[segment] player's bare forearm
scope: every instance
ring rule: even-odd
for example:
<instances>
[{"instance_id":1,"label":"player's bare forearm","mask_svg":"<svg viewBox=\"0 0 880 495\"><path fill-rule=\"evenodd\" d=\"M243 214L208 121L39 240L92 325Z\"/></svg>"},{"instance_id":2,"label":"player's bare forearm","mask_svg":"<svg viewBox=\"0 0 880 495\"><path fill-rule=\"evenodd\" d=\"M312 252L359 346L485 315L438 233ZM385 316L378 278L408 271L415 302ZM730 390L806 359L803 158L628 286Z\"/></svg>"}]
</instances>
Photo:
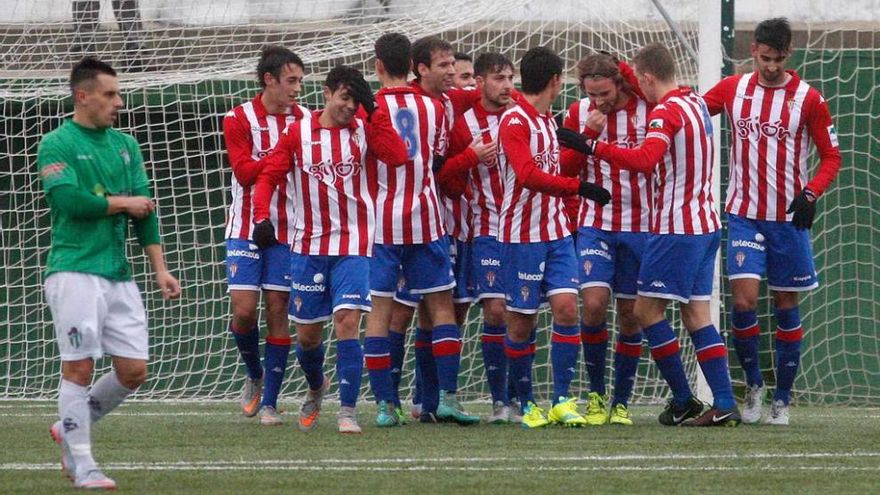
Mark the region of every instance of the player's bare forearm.
<instances>
[{"instance_id":1,"label":"player's bare forearm","mask_svg":"<svg viewBox=\"0 0 880 495\"><path fill-rule=\"evenodd\" d=\"M144 247L145 252L147 255L154 273L156 282L162 292L163 298L167 299L179 297L181 291L179 283L175 277L168 271L165 261L164 254L161 244L151 244Z\"/></svg>"}]
</instances>

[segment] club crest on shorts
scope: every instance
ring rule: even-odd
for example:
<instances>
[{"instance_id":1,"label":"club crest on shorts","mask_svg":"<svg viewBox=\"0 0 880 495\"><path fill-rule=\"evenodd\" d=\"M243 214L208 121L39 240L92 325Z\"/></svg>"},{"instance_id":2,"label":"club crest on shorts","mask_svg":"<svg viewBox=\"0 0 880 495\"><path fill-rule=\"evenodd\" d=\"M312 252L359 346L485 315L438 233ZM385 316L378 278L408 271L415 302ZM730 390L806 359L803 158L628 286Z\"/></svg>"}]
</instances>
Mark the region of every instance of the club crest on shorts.
<instances>
[{"instance_id":1,"label":"club crest on shorts","mask_svg":"<svg viewBox=\"0 0 880 495\"><path fill-rule=\"evenodd\" d=\"M529 286L522 286L520 291L523 301L527 301L529 297L530 291L528 287Z\"/></svg>"},{"instance_id":2,"label":"club crest on shorts","mask_svg":"<svg viewBox=\"0 0 880 495\"><path fill-rule=\"evenodd\" d=\"M70 344L75 348L79 348L81 344L82 339L82 335L76 327L72 327L67 333Z\"/></svg>"},{"instance_id":3,"label":"club crest on shorts","mask_svg":"<svg viewBox=\"0 0 880 495\"><path fill-rule=\"evenodd\" d=\"M583 264L583 268L586 275L590 275L592 268L593 263L589 260L585 260Z\"/></svg>"},{"instance_id":4,"label":"club crest on shorts","mask_svg":"<svg viewBox=\"0 0 880 495\"><path fill-rule=\"evenodd\" d=\"M406 285L406 279L402 276L401 275L398 279L397 286L397 290L400 291L404 290L404 289Z\"/></svg>"},{"instance_id":5,"label":"club crest on shorts","mask_svg":"<svg viewBox=\"0 0 880 495\"><path fill-rule=\"evenodd\" d=\"M293 302L297 312L300 312L303 302L301 297L297 295L294 299Z\"/></svg>"},{"instance_id":6,"label":"club crest on shorts","mask_svg":"<svg viewBox=\"0 0 880 495\"><path fill-rule=\"evenodd\" d=\"M237 275L238 267L236 263L231 263L229 266L229 272L231 276L231 278L233 278Z\"/></svg>"},{"instance_id":7,"label":"club crest on shorts","mask_svg":"<svg viewBox=\"0 0 880 495\"><path fill-rule=\"evenodd\" d=\"M496 274L495 272L490 270L486 274L486 279L489 287L493 287L496 280Z\"/></svg>"},{"instance_id":8,"label":"club crest on shorts","mask_svg":"<svg viewBox=\"0 0 880 495\"><path fill-rule=\"evenodd\" d=\"M735 260L738 267L742 267L744 263L746 256L744 252L742 251L738 251L735 256Z\"/></svg>"}]
</instances>

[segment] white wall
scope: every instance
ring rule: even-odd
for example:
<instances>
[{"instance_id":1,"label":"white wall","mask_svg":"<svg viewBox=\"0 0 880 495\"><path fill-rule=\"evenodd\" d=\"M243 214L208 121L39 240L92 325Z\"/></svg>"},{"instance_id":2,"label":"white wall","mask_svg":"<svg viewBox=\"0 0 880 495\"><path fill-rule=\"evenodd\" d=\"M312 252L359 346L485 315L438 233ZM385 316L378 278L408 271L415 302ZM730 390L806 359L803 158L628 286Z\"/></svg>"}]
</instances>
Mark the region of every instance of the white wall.
<instances>
[{"instance_id":1,"label":"white wall","mask_svg":"<svg viewBox=\"0 0 880 495\"><path fill-rule=\"evenodd\" d=\"M342 13L357 6L361 0L139 0L143 18L197 25L247 24L252 16L264 19L268 16L282 20L325 19ZM660 19L649 0L511 0L499 1L499 16L511 20L583 20L616 18L627 21ZM849 21L880 22L880 0L735 0L737 22L756 22L768 17L785 16L796 22L826 22ZM20 23L63 22L71 20L71 0L0 0L0 23ZM695 19L697 0L659 0L674 19ZM415 6L426 8L437 4L438 0L391 0L392 13ZM109 0L102 0L102 19L107 22L113 21ZM368 4L375 6L375 0L366 0Z\"/></svg>"}]
</instances>

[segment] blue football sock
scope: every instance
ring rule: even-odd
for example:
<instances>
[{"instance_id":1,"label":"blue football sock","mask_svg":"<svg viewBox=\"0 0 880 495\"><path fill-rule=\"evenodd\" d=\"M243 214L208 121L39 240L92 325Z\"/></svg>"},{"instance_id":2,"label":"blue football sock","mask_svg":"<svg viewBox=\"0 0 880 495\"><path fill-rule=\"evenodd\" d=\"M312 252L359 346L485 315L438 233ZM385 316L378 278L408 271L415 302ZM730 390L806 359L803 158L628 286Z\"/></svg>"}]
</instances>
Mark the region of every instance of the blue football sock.
<instances>
[{"instance_id":1,"label":"blue football sock","mask_svg":"<svg viewBox=\"0 0 880 495\"><path fill-rule=\"evenodd\" d=\"M242 360L246 368L248 376L252 379L260 379L263 375L263 368L260 361L259 342L259 331L256 325L247 333L236 333L233 329L230 323L229 330L234 338Z\"/></svg>"},{"instance_id":2,"label":"blue football sock","mask_svg":"<svg viewBox=\"0 0 880 495\"><path fill-rule=\"evenodd\" d=\"M401 403L399 395L399 390L405 358L405 333L390 331L389 336L391 363L391 378L392 394L395 407L400 407Z\"/></svg>"},{"instance_id":3,"label":"blue football sock","mask_svg":"<svg viewBox=\"0 0 880 495\"><path fill-rule=\"evenodd\" d=\"M372 391L377 402L382 401L393 402L392 384L390 371L391 363L389 340L387 337L366 337L363 346L363 351Z\"/></svg>"},{"instance_id":4,"label":"blue football sock","mask_svg":"<svg viewBox=\"0 0 880 495\"><path fill-rule=\"evenodd\" d=\"M630 336L618 334L617 343L615 348L614 363L615 374L614 383L614 390L612 406L618 404L628 405L628 401L631 396L641 354L641 343L644 335L640 332Z\"/></svg>"},{"instance_id":5,"label":"blue football sock","mask_svg":"<svg viewBox=\"0 0 880 495\"><path fill-rule=\"evenodd\" d=\"M568 397L570 385L576 370L580 346L579 329L577 325L565 326L554 322L551 340L551 359L554 384L554 394L552 400L554 405L561 396Z\"/></svg>"},{"instance_id":6,"label":"blue football sock","mask_svg":"<svg viewBox=\"0 0 880 495\"><path fill-rule=\"evenodd\" d=\"M291 344L291 337L276 338L269 336L266 340L264 351L265 355L264 360L265 371L264 372L264 386L261 404L265 406L277 407L277 398L285 375Z\"/></svg>"},{"instance_id":7,"label":"blue football sock","mask_svg":"<svg viewBox=\"0 0 880 495\"><path fill-rule=\"evenodd\" d=\"M659 370L673 393L673 402L676 406L683 407L693 395L690 389L680 355L680 348L677 338L668 321L664 319L644 329L643 332L648 342L652 356Z\"/></svg>"},{"instance_id":8,"label":"blue football sock","mask_svg":"<svg viewBox=\"0 0 880 495\"><path fill-rule=\"evenodd\" d=\"M416 332L415 353L418 375L421 379L421 403L423 412L435 413L439 402L439 388L436 363L433 355L432 346L432 332L424 329L418 328Z\"/></svg>"},{"instance_id":9,"label":"blue football sock","mask_svg":"<svg viewBox=\"0 0 880 495\"><path fill-rule=\"evenodd\" d=\"M532 362L529 342L512 342L507 335L504 343L506 356L508 361L509 374L516 385L516 396L519 400L523 411L529 401L533 401L531 376L532 372Z\"/></svg>"},{"instance_id":10,"label":"blue football sock","mask_svg":"<svg viewBox=\"0 0 880 495\"><path fill-rule=\"evenodd\" d=\"M336 368L339 386L340 404L345 407L355 407L357 402L360 389L361 379L363 368L363 354L360 342L356 339L336 341L337 359Z\"/></svg>"},{"instance_id":11,"label":"blue football sock","mask_svg":"<svg viewBox=\"0 0 880 495\"><path fill-rule=\"evenodd\" d=\"M590 391L604 396L606 392L605 371L608 338L607 323L603 322L594 326L581 323L581 339L584 351L585 366L590 382Z\"/></svg>"},{"instance_id":12,"label":"blue football sock","mask_svg":"<svg viewBox=\"0 0 880 495\"><path fill-rule=\"evenodd\" d=\"M492 326L484 324L481 339L481 347L484 364L484 368L493 403L499 402L508 403L507 388L507 360L504 351L504 337L506 334L506 326Z\"/></svg>"},{"instance_id":13,"label":"blue football sock","mask_svg":"<svg viewBox=\"0 0 880 495\"><path fill-rule=\"evenodd\" d=\"M461 342L459 328L453 324L435 326L432 333L432 349L437 371L439 389L447 392L456 393L458 386L458 377L460 364Z\"/></svg>"},{"instance_id":14,"label":"blue football sock","mask_svg":"<svg viewBox=\"0 0 880 495\"><path fill-rule=\"evenodd\" d=\"M725 345L714 325L709 325L689 334L696 350L697 359L704 376L713 394L715 408L724 411L728 411L734 409L736 405L728 372L727 350Z\"/></svg>"},{"instance_id":15,"label":"blue football sock","mask_svg":"<svg viewBox=\"0 0 880 495\"><path fill-rule=\"evenodd\" d=\"M312 390L319 390L323 384L324 377L323 370L325 351L323 344L315 348L306 351L301 345L297 344L295 349L296 355L309 387Z\"/></svg>"},{"instance_id":16,"label":"blue football sock","mask_svg":"<svg viewBox=\"0 0 880 495\"><path fill-rule=\"evenodd\" d=\"M758 324L757 314L755 311L741 312L734 311L731 317L733 343L737 356L746 378L746 383L750 386L763 386L764 384L760 369L759 353L759 340L760 328Z\"/></svg>"},{"instance_id":17,"label":"blue football sock","mask_svg":"<svg viewBox=\"0 0 880 495\"><path fill-rule=\"evenodd\" d=\"M776 308L777 328L775 341L777 366L776 389L774 395L774 400L781 400L784 404L788 405L790 401L791 390L799 368L803 330L799 315L799 307L782 310Z\"/></svg>"}]
</instances>

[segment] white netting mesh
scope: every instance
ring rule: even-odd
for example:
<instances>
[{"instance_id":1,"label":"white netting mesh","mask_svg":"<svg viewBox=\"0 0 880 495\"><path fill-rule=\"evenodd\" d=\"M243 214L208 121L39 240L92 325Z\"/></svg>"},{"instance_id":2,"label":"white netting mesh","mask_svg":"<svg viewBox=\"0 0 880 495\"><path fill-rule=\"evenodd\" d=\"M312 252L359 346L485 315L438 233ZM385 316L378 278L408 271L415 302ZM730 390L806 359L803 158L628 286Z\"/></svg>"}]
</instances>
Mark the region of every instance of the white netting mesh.
<instances>
[{"instance_id":1,"label":"white netting mesh","mask_svg":"<svg viewBox=\"0 0 880 495\"><path fill-rule=\"evenodd\" d=\"M34 169L37 143L42 135L57 126L72 110L66 87L67 70L84 52L95 53L124 71L121 78L126 104L117 127L136 136L143 147L158 204L169 265L185 286L183 299L165 304L154 290L144 258L135 250L135 270L148 307L152 339L152 378L137 394L148 398L230 398L237 393L241 376L235 346L226 333L229 309L225 291L223 225L228 199L229 169L223 146L221 119L228 109L254 96L257 87L253 73L261 46L281 43L299 53L306 63L307 83L301 102L318 109L320 84L329 68L339 63L354 64L371 75L372 44L382 32L397 31L414 38L437 33L464 52L501 51L517 61L530 46L548 45L563 55L570 70L581 55L600 48L625 57L650 40L671 46L685 82L695 83L698 67L649 0L600 6L586 1L511 0L502 5L488 0L293 1L239 0L75 2L78 22L74 22L70 0L17 1L0 26L2 135L0 250L4 269L0 271L0 318L7 323L0 335L0 370L7 378L0 386L0 397L38 397L55 395L59 366L49 314L41 295L39 274L49 243L48 216ZM823 229L816 229L818 256L838 256L841 236L866 255L858 267L872 277L839 276L834 283L822 272L828 286L857 284L859 317L836 305L843 296L828 295L827 304L812 303L808 321L829 335L805 357L805 371L798 388L821 378L807 363L815 360L819 370L834 368L842 355L851 357L848 370L834 375L833 400L876 401L878 396L876 356L876 330L869 315L878 315L878 255L870 236L877 237L876 198L867 184L877 184L877 139L870 125L851 126L874 151L860 149L863 166L852 166L852 186L832 209L832 200L824 200L826 215L820 219L837 238L824 241ZM479 349L480 318L474 309L466 326L461 385L464 398L487 398ZM697 22L694 1L663 1L688 43L696 49ZM667 395L647 357L643 357L636 388L637 400L657 401ZM547 397L550 383L546 332L541 333L536 369L537 394ZM834 350L834 329L843 320L863 348ZM281 397L297 397L306 387L293 358ZM861 120L877 113L876 93L869 93L870 110L862 101L851 110L831 108ZM853 242L830 212L838 211L866 227ZM859 61L860 77L876 76L876 60ZM403 381L403 396L408 395L413 366L410 349ZM579 95L571 83L556 108L562 110ZM825 65L818 77L833 84L838 72ZM335 347L328 344L327 369L332 378ZM691 346L684 345L690 373L694 372ZM850 196L865 199L854 208ZM584 381L578 379L574 390L583 390ZM839 123L842 143L848 134ZM867 381L863 389L846 389ZM544 314L541 328L550 326ZM849 267L842 259L835 267Z\"/></svg>"}]
</instances>

